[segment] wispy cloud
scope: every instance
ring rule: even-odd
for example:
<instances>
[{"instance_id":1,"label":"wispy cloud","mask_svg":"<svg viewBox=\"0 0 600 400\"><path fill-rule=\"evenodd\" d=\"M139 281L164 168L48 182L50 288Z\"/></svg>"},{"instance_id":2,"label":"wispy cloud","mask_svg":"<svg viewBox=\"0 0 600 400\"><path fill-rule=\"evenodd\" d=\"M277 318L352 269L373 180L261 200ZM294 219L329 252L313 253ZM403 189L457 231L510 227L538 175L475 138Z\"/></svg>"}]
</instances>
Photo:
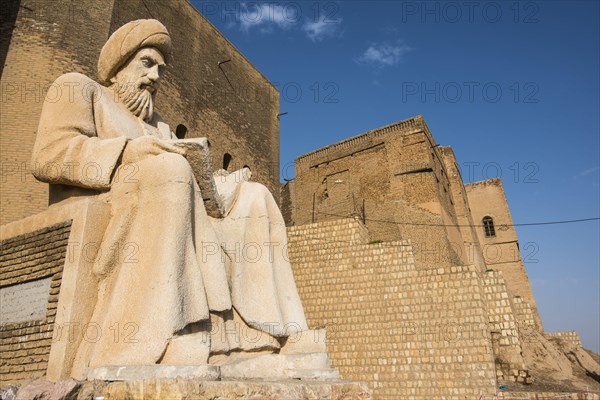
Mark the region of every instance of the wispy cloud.
<instances>
[{"instance_id":1,"label":"wispy cloud","mask_svg":"<svg viewBox=\"0 0 600 400\"><path fill-rule=\"evenodd\" d=\"M258 28L261 32L266 33L273 32L273 28L277 27L284 30L288 30L298 23L299 19L298 10L288 7L283 7L282 5L271 3L242 3L239 12L237 20L239 27L242 31L247 32L254 28Z\"/></svg>"},{"instance_id":2,"label":"wispy cloud","mask_svg":"<svg viewBox=\"0 0 600 400\"><path fill-rule=\"evenodd\" d=\"M373 43L364 51L365 52L354 61L360 64L373 66L377 68L381 68L394 66L404 61L405 54L413 50L414 49L405 44L403 40L398 40L392 43L388 42L379 42Z\"/></svg>"},{"instance_id":3,"label":"wispy cloud","mask_svg":"<svg viewBox=\"0 0 600 400\"><path fill-rule=\"evenodd\" d=\"M256 30L262 33L273 33L279 30L287 31L300 29L312 42L317 42L329 37L334 37L340 35L341 29L342 18L332 18L331 15L319 14L317 18L310 19L303 17L303 10L298 6L292 6L290 4L245 2L240 4L234 20L228 22L226 26L229 28L237 28L244 32Z\"/></svg>"},{"instance_id":4,"label":"wispy cloud","mask_svg":"<svg viewBox=\"0 0 600 400\"><path fill-rule=\"evenodd\" d=\"M598 166L594 166L596 167L589 168L582 171L573 176L573 179L577 179L593 173L600 170L600 167Z\"/></svg>"},{"instance_id":5,"label":"wispy cloud","mask_svg":"<svg viewBox=\"0 0 600 400\"><path fill-rule=\"evenodd\" d=\"M342 22L342 18L335 19L331 19L324 15L320 15L317 21L307 21L303 24L302 29L306 34L308 38L314 42L322 41L324 38L336 36L340 31L340 27Z\"/></svg>"}]
</instances>

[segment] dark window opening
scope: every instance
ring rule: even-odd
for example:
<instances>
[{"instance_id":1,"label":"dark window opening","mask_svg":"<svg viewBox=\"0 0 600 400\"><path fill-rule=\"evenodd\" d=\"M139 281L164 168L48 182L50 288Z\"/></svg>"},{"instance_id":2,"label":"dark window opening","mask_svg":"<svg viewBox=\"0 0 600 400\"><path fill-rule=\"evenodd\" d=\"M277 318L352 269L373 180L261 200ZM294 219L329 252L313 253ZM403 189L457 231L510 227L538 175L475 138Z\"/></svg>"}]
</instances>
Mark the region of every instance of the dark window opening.
<instances>
[{"instance_id":1,"label":"dark window opening","mask_svg":"<svg viewBox=\"0 0 600 400\"><path fill-rule=\"evenodd\" d=\"M184 139L186 135L188 130L186 126L182 124L179 124L176 128L175 134L178 139Z\"/></svg>"},{"instance_id":2,"label":"dark window opening","mask_svg":"<svg viewBox=\"0 0 600 400\"><path fill-rule=\"evenodd\" d=\"M496 237L495 232L494 223L492 218L488 216L487 216L482 219L484 229L485 237Z\"/></svg>"},{"instance_id":3,"label":"dark window opening","mask_svg":"<svg viewBox=\"0 0 600 400\"><path fill-rule=\"evenodd\" d=\"M224 170L228 170L230 163L233 157L229 153L225 153L223 156L223 168Z\"/></svg>"}]
</instances>

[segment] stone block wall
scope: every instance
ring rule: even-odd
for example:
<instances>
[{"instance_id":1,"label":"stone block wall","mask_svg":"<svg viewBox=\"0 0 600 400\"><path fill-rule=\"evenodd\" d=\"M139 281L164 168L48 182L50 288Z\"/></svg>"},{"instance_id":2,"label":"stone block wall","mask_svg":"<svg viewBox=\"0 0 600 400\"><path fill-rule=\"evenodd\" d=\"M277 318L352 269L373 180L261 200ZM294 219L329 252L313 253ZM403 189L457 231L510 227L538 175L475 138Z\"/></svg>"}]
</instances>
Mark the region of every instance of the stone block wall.
<instances>
[{"instance_id":1,"label":"stone block wall","mask_svg":"<svg viewBox=\"0 0 600 400\"><path fill-rule=\"evenodd\" d=\"M536 325L532 307L525 299L520 296L515 296L511 298L515 318L521 339L525 339L532 335L532 331L536 329Z\"/></svg>"},{"instance_id":2,"label":"stone block wall","mask_svg":"<svg viewBox=\"0 0 600 400\"><path fill-rule=\"evenodd\" d=\"M453 149L448 146L440 147L443 159L450 183L450 193L451 193L459 227L462 238L462 246L465 253L460 255L464 263L476 265L482 272L487 269L481 246L476 231L476 225L472 215L465 187L457 161ZM455 247L461 249L461 243L458 243Z\"/></svg>"},{"instance_id":3,"label":"stone block wall","mask_svg":"<svg viewBox=\"0 0 600 400\"><path fill-rule=\"evenodd\" d=\"M484 282L485 286L484 290L488 308L488 315L494 350L496 369L498 378L511 381L519 381L524 383L529 376L523 357L518 323L512 300L501 272L489 270L485 274Z\"/></svg>"},{"instance_id":4,"label":"stone block wall","mask_svg":"<svg viewBox=\"0 0 600 400\"><path fill-rule=\"evenodd\" d=\"M422 116L417 116L355 136L299 157L295 161L296 178L283 188L284 196L292 204L283 206L287 225L300 225L354 216L362 220L368 228L373 239L386 241L411 239L416 263L419 268L427 268L433 265L451 266L468 263L454 207L454 202L450 188L451 184L441 152Z\"/></svg>"},{"instance_id":5,"label":"stone block wall","mask_svg":"<svg viewBox=\"0 0 600 400\"><path fill-rule=\"evenodd\" d=\"M582 347L582 344L579 335L576 331L571 331L567 332L544 332L544 335L551 338L554 337L559 338L568 342L577 347Z\"/></svg>"},{"instance_id":6,"label":"stone block wall","mask_svg":"<svg viewBox=\"0 0 600 400\"><path fill-rule=\"evenodd\" d=\"M72 222L68 221L23 235L4 240L0 244L0 291L4 303L2 311L3 322L0 326L0 384L18 383L45 375L48 363L63 269ZM6 290L12 286L40 280L49 277L50 283L45 316L40 319L4 323L9 307Z\"/></svg>"},{"instance_id":7,"label":"stone block wall","mask_svg":"<svg viewBox=\"0 0 600 400\"><path fill-rule=\"evenodd\" d=\"M539 331L543 331L543 326L537 308L533 292L524 263L521 257L517 234L515 230L502 183L499 178L495 178L465 185L473 220L477 227L476 230L485 260L487 268L502 271L507 287L514 296L520 296L531 305L534 319ZM482 221L485 216L492 217L496 233L492 236L486 236Z\"/></svg>"},{"instance_id":8,"label":"stone block wall","mask_svg":"<svg viewBox=\"0 0 600 400\"><path fill-rule=\"evenodd\" d=\"M368 242L363 225L354 218L289 227L289 254L297 284L310 327L326 327L328 332L328 348L333 366L340 369L343 378L368 382L373 391L375 399L463 399L477 396L480 392L492 394L496 384L494 363L483 288L476 266L461 266L417 269L410 241Z\"/></svg>"}]
</instances>

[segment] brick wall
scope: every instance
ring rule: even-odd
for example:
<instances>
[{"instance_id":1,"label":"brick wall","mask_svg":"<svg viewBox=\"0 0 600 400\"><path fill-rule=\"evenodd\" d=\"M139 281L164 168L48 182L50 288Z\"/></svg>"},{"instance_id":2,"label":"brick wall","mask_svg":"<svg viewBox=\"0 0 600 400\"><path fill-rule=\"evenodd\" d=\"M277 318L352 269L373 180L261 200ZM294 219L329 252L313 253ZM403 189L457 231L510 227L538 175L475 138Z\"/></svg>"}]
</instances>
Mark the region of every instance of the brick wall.
<instances>
[{"instance_id":1,"label":"brick wall","mask_svg":"<svg viewBox=\"0 0 600 400\"><path fill-rule=\"evenodd\" d=\"M388 241L406 239L411 239L417 266L422 269L432 265L452 266L465 263L465 253L450 189L450 182L441 153L422 117L418 116L373 130L312 152L297 158L295 162L296 176L288 190L291 206L285 206L288 225L298 225L347 217L356 216L364 221L374 240Z\"/></svg>"},{"instance_id":2,"label":"brick wall","mask_svg":"<svg viewBox=\"0 0 600 400\"><path fill-rule=\"evenodd\" d=\"M102 42L107 37L112 7L111 2L85 0L75 3L46 0L21 0L19 9L0 83L1 90L0 107L0 161L2 169L0 173L0 225L37 213L45 209L48 201L47 185L36 181L30 173L30 158L44 98L50 84L61 74L71 71L81 72L95 77L95 67Z\"/></svg>"},{"instance_id":3,"label":"brick wall","mask_svg":"<svg viewBox=\"0 0 600 400\"><path fill-rule=\"evenodd\" d=\"M581 341L578 333L574 331L571 331L567 332L546 332L543 334L551 338L556 337L554 338L559 338L568 342L577 347L582 347Z\"/></svg>"},{"instance_id":4,"label":"brick wall","mask_svg":"<svg viewBox=\"0 0 600 400\"><path fill-rule=\"evenodd\" d=\"M464 263L476 265L482 272L487 269L481 246L478 238L465 187L455 155L451 147L450 146L440 147L450 183L450 188L460 232L462 237L464 253L460 256Z\"/></svg>"},{"instance_id":5,"label":"brick wall","mask_svg":"<svg viewBox=\"0 0 600 400\"><path fill-rule=\"evenodd\" d=\"M34 280L45 278L51 279L46 315L44 319L5 324L0 326L0 381L3 385L11 383L18 383L43 376L46 374L61 281L71 224L72 222L68 221L0 242L0 284L2 288Z\"/></svg>"},{"instance_id":6,"label":"brick wall","mask_svg":"<svg viewBox=\"0 0 600 400\"><path fill-rule=\"evenodd\" d=\"M417 269L410 241L380 242L368 241L369 235L361 223L353 219L342 219L289 227L289 253L296 281L310 327L328 327L328 348L333 366L339 369L343 378L368 382L374 393L374 399L454 399L475 398L480 392L492 394L495 386L495 370L482 283L476 268L471 265Z\"/></svg>"},{"instance_id":7,"label":"brick wall","mask_svg":"<svg viewBox=\"0 0 600 400\"><path fill-rule=\"evenodd\" d=\"M477 226L476 231L480 242L487 267L502 272L504 279L509 290L514 296L521 296L531 305L534 318L540 331L542 331L543 327L526 269L521 258L517 235L513 223L503 187L500 179L496 178L488 180L465 185L473 219ZM495 236L487 237L484 232L482 221L485 216L489 216L493 218L495 229Z\"/></svg>"},{"instance_id":8,"label":"brick wall","mask_svg":"<svg viewBox=\"0 0 600 400\"><path fill-rule=\"evenodd\" d=\"M523 358L519 326L513 306L512 300L505 281L501 272L491 270L487 270L485 274L484 282L485 286L484 290L488 309L488 315L494 351L496 368L498 378L506 380L525 382L529 376Z\"/></svg>"}]
</instances>

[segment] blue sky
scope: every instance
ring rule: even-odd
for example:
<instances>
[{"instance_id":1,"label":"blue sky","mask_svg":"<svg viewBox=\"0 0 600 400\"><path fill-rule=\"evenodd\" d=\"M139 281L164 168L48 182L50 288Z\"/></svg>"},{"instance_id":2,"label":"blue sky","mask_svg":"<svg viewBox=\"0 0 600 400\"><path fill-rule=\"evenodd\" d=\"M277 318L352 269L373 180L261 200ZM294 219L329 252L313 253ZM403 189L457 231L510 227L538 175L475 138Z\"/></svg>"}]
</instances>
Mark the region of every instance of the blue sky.
<instances>
[{"instance_id":1,"label":"blue sky","mask_svg":"<svg viewBox=\"0 0 600 400\"><path fill-rule=\"evenodd\" d=\"M515 224L600 217L599 36L599 1L355 1L193 2L196 6L281 92L281 128L281 178L293 178L293 160L300 155L356 134L420 114L424 116L438 143L453 146L466 183L501 175ZM600 352L600 223L592 222L517 228L522 251L546 331L579 330L584 346Z\"/></svg>"}]
</instances>

